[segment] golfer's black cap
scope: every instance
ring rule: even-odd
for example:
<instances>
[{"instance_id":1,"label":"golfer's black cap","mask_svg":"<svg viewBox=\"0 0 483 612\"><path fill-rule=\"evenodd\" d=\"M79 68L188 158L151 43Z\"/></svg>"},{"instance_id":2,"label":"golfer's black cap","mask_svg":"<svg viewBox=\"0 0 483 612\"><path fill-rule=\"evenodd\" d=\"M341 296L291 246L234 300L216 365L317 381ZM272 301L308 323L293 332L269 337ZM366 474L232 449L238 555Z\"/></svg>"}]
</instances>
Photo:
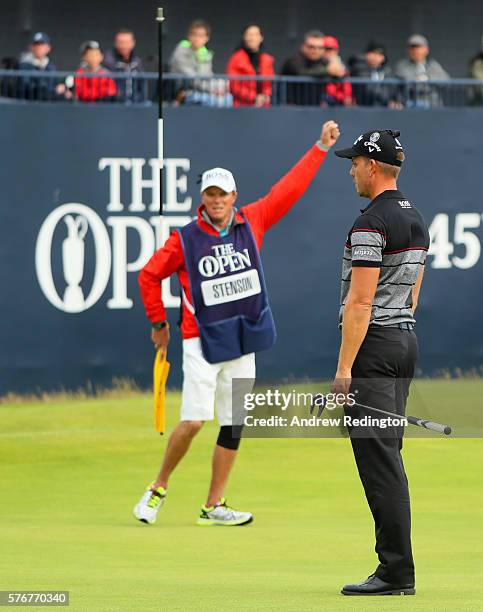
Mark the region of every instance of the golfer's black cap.
<instances>
[{"instance_id":1,"label":"golfer's black cap","mask_svg":"<svg viewBox=\"0 0 483 612\"><path fill-rule=\"evenodd\" d=\"M358 137L350 148L335 151L335 155L344 158L352 159L353 157L362 156L374 159L381 162L396 166L401 166L404 158L402 145L398 139L400 132L389 130L375 130L364 133Z\"/></svg>"}]
</instances>

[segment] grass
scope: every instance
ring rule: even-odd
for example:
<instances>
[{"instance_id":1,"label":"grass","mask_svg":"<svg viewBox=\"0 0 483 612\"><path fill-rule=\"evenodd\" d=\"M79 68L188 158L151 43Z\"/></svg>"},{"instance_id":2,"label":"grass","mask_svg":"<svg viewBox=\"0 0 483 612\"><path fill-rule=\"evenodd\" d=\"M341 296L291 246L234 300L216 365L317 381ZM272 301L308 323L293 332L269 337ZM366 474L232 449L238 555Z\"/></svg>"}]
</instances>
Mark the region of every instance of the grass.
<instances>
[{"instance_id":1,"label":"grass","mask_svg":"<svg viewBox=\"0 0 483 612\"><path fill-rule=\"evenodd\" d=\"M130 516L132 507L156 471L166 442L152 430L151 397L131 394L126 398L104 397L93 399L80 398L0 405L0 590L70 590L71 610L93 611L210 610L344 611L355 610L475 611L483 609L483 597L480 586L483 561L481 509L483 505L482 439L408 439L405 443L405 459L412 492L414 546L418 594L409 598L345 598L337 593L344 582L362 579L374 570L373 527L347 440L244 440L227 495L234 505L254 512L256 521L247 527L200 529L194 525L199 506L205 501L211 451L217 430L215 424L207 424L173 478L168 500L156 526L141 525ZM470 396L482 396L482 381L421 381L442 401L465 388ZM176 424L180 395L171 392L168 399L169 425Z\"/></svg>"}]
</instances>

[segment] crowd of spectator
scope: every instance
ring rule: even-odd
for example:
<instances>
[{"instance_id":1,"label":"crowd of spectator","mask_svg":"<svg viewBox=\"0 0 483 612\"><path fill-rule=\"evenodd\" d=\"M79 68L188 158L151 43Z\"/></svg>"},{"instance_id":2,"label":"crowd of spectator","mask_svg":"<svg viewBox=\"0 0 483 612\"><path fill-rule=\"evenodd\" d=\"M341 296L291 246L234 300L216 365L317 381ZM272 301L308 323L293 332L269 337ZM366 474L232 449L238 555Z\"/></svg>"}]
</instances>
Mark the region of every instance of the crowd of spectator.
<instances>
[{"instance_id":1,"label":"crowd of spectator","mask_svg":"<svg viewBox=\"0 0 483 612\"><path fill-rule=\"evenodd\" d=\"M287 104L315 106L384 106L397 109L409 106L429 107L442 104L441 92L433 82L450 80L450 75L430 53L429 41L422 34L414 34L407 39L407 56L397 62L393 69L389 64L385 45L379 41L371 41L360 55L350 57L345 64L342 59L339 39L318 30L311 30L305 34L296 53L281 62L279 74L289 77L305 77L286 79L277 92L277 100ZM275 58L266 51L262 27L254 23L247 25L241 33L240 41L226 64L226 78L215 78L213 68L213 51L208 47L212 30L205 20L195 20L188 27L186 37L178 43L170 55L167 70L179 77L169 100L176 104L226 107L241 106L269 107L274 95ZM63 80L22 77L16 96L30 99L75 99L82 102L144 101L147 95L141 79L131 78L144 72L143 62L135 53L136 39L132 30L122 29L115 34L112 48L104 54L98 41L85 41L80 47L80 64L74 75ZM33 37L28 50L20 56L16 68L48 74L57 71L50 58L51 44L49 35L38 31ZM470 62L469 76L483 81L483 39L480 51ZM483 104L483 86L472 89L471 103ZM365 82L349 81L347 77L358 77ZM122 74L125 78L116 80L113 73Z\"/></svg>"},{"instance_id":2,"label":"crowd of spectator","mask_svg":"<svg viewBox=\"0 0 483 612\"><path fill-rule=\"evenodd\" d=\"M278 101L289 104L317 106L351 106L355 105L384 106L392 108L437 106L443 103L441 91L430 82L450 80L450 75L430 53L429 41L422 34L414 34L407 39L407 56L396 63L394 70L389 65L385 44L372 40L361 55L349 58L346 65L341 58L339 41L334 35L324 35L320 30L312 30L306 33L297 52L282 63L280 74L291 77L306 77L305 83L294 79L284 84L283 92L278 91ZM209 80L199 77L213 77L213 52L207 48L211 34L210 26L202 20L195 20L188 28L186 38L179 43L170 58L169 71L188 78L189 86L180 81L175 100L177 104L195 104L213 106L271 106L274 82L262 78L275 76L275 59L264 49L264 36L260 24L250 24L242 32L241 41L229 59L226 68L226 75L238 78L226 81L213 78ZM471 61L468 77L483 80L483 43L481 52ZM473 103L483 103L483 86L474 90L471 95ZM348 82L347 77L358 77L372 83L361 84ZM390 79L390 84L380 84ZM258 78L251 81L250 76Z\"/></svg>"},{"instance_id":3,"label":"crowd of spectator","mask_svg":"<svg viewBox=\"0 0 483 612\"><path fill-rule=\"evenodd\" d=\"M333 35L324 35L320 30L312 30L306 33L297 52L283 62L280 75L313 78L311 82L290 82L285 85L284 100L287 104L325 106L379 105L394 108L403 108L401 86L383 87L377 85L389 78L412 82L421 82L450 79L449 75L435 59L429 56L429 42L423 35L415 34L407 40L407 58L399 60L393 73L388 64L386 51L383 44L372 41L361 56L349 58L347 67L341 58L339 40ZM186 39L180 42L171 56L169 68L171 72L191 78L189 89L181 85L176 99L178 103L218 106L270 106L272 94L272 82L261 80L229 80L230 100L223 82L195 80L200 77L213 76L212 62L213 54L207 47L211 33L209 25L205 21L197 20L189 25ZM263 31L260 25L251 24L242 31L241 42L228 61L226 71L227 76L247 77L275 76L274 58L265 51ZM418 85L418 96L413 105L437 105L441 102L439 92L429 85ZM352 85L346 77L360 77L375 81L369 85Z\"/></svg>"},{"instance_id":4,"label":"crowd of spectator","mask_svg":"<svg viewBox=\"0 0 483 612\"><path fill-rule=\"evenodd\" d=\"M74 75L63 80L49 78L49 74L58 70L49 57L52 48L50 38L46 33L38 32L34 35L27 51L21 54L17 66L11 61L9 67L21 70L45 73L46 79L23 77L15 88L16 97L28 99L43 99L47 100L66 99L75 99L82 102L111 102L117 100L142 101L145 96L141 82L132 78L132 75L143 73L144 69L141 59L135 53L136 40L133 31L121 28L115 35L112 48L104 56L99 41L91 40L82 43L79 50L80 59L79 66ZM112 73L121 73L126 77L117 81L108 75Z\"/></svg>"}]
</instances>

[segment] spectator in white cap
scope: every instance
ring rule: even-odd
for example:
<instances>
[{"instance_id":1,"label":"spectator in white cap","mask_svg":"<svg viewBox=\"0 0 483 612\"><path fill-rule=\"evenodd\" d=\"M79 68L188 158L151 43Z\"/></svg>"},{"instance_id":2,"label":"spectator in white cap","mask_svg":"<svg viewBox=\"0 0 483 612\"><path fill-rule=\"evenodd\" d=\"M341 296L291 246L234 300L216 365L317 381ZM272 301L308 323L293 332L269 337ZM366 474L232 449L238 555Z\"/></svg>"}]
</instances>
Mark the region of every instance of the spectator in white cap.
<instances>
[{"instance_id":1,"label":"spectator in white cap","mask_svg":"<svg viewBox=\"0 0 483 612\"><path fill-rule=\"evenodd\" d=\"M446 80L451 79L449 75L439 63L428 54L430 50L428 41L425 36L418 34L414 34L407 40L407 51L408 57L399 61L395 71L397 76L407 81L417 81L422 82L438 80ZM415 99L409 101L411 106L423 106L425 107L441 105L441 98L436 88L428 86L424 87L418 87L414 90L416 93Z\"/></svg>"}]
</instances>

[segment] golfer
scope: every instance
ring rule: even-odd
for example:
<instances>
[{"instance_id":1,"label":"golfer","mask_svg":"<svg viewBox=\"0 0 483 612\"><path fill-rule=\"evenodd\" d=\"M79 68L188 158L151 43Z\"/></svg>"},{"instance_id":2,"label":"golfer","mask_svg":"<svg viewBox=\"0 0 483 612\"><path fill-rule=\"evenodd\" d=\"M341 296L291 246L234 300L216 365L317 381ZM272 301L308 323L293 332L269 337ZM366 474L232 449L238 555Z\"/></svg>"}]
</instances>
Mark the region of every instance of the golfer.
<instances>
[{"instance_id":1,"label":"golfer","mask_svg":"<svg viewBox=\"0 0 483 612\"><path fill-rule=\"evenodd\" d=\"M275 326L269 304L259 252L265 232L282 218L303 194L311 182L330 148L338 140L339 132L336 122L329 121L324 124L320 138L293 168L262 198L237 210L234 206L238 194L233 174L222 168L214 168L203 173L201 183L201 202L196 219L171 235L163 247L155 253L139 275L141 293L147 315L153 326L151 337L155 346L166 352L169 340L169 329L161 295L161 281L177 272L182 291L183 383L181 409L181 421L171 434L159 474L134 509L134 516L141 521L154 524L158 512L166 498L170 476L187 451L194 437L206 421L213 420L215 406L220 427L212 462L212 476L206 501L202 508L196 524L234 526L250 522L253 518L251 513L238 511L228 506L224 496L225 487L236 457L240 436L234 436L231 399L233 378L255 378L255 352L271 348L276 338Z\"/></svg>"},{"instance_id":2,"label":"golfer","mask_svg":"<svg viewBox=\"0 0 483 612\"><path fill-rule=\"evenodd\" d=\"M403 147L398 139L399 133L388 130L374 130L358 137L351 148L335 151L337 156L353 160L350 172L359 196L370 199L368 206L362 210L348 234L343 257L340 319L342 338L334 387L335 392L356 392L358 403L404 415L410 382L413 377L418 352L414 315L418 301L429 242L429 235L422 215L397 187L396 183L404 158ZM342 594L349 595L415 594L415 579L410 534L410 505L408 484L400 451L402 447L402 430L355 426L348 429L358 470L375 523L376 547L379 563L374 573L361 583L344 585ZM353 409L346 408L348 415L361 418L364 414Z\"/></svg>"}]
</instances>

